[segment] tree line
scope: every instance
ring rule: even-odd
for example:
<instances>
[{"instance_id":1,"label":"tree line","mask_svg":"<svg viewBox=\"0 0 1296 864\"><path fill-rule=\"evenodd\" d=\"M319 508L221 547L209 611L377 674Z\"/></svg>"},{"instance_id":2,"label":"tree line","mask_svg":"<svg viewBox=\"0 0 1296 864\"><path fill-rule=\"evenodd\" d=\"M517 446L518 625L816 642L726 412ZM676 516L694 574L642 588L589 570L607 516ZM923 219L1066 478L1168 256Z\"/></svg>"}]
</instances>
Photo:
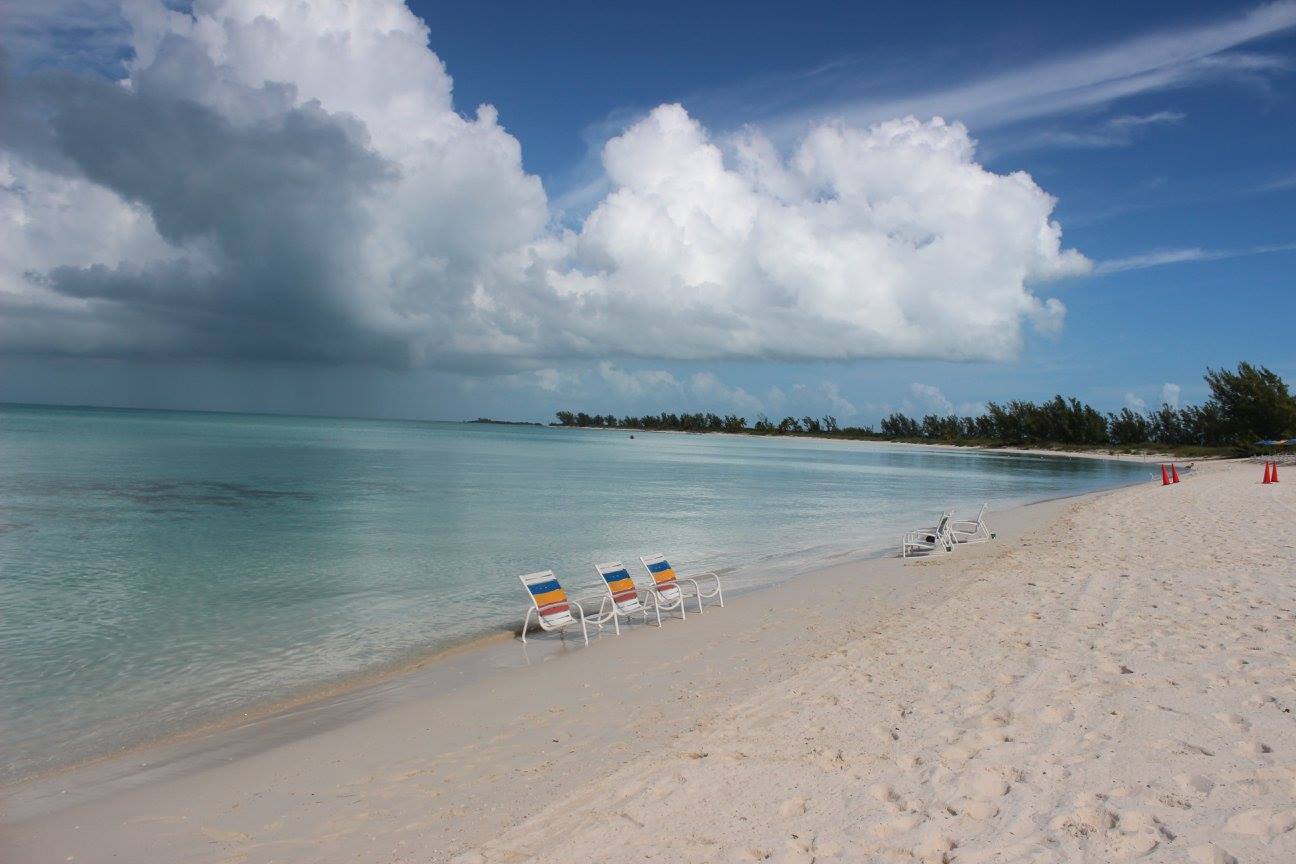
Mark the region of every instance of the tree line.
<instances>
[{"instance_id":1,"label":"tree line","mask_svg":"<svg viewBox=\"0 0 1296 864\"><path fill-rule=\"evenodd\" d=\"M881 421L878 427L841 427L835 417L785 417L776 422L760 414L752 424L743 416L708 413L667 413L639 416L590 415L583 412L558 411L556 426L784 435L792 434L1003 445L1052 445L1084 446L1156 444L1170 446L1251 447L1258 441L1296 436L1296 401L1283 380L1269 369L1244 362L1235 371L1208 369L1204 377L1212 395L1204 404L1179 408L1167 404L1141 412L1128 408L1105 414L1077 399L1058 396L1042 403L1014 400L1002 404L991 402L979 415L929 414L917 419L897 411Z\"/></svg>"}]
</instances>

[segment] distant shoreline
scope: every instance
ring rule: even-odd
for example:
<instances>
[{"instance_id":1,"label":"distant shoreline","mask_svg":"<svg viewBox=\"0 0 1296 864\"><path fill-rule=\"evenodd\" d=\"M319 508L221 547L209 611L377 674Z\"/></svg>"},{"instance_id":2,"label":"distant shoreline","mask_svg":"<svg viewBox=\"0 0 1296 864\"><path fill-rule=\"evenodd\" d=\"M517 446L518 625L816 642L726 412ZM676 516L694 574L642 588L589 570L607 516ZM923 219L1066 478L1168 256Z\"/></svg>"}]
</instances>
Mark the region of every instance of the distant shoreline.
<instances>
[{"instance_id":1,"label":"distant shoreline","mask_svg":"<svg viewBox=\"0 0 1296 864\"><path fill-rule=\"evenodd\" d=\"M489 418L475 418L477 419L462 421L471 424L513 426L544 427L544 424L539 422L498 420Z\"/></svg>"},{"instance_id":2,"label":"distant shoreline","mask_svg":"<svg viewBox=\"0 0 1296 864\"><path fill-rule=\"evenodd\" d=\"M1192 452L1172 452L1176 448L1144 450L1134 446L1127 449L1114 448L1110 445L1061 445L1045 444L1020 445L949 441L934 441L840 434L809 433L805 432L767 433L750 430L737 432L663 429L651 429L640 427L573 426L549 422L548 428L610 432L699 435L730 435L738 437L821 440L839 442L865 443L906 447L942 448L981 452L1097 459L1152 461L1164 459L1195 460L1237 459L1231 448L1192 448Z\"/></svg>"}]
</instances>

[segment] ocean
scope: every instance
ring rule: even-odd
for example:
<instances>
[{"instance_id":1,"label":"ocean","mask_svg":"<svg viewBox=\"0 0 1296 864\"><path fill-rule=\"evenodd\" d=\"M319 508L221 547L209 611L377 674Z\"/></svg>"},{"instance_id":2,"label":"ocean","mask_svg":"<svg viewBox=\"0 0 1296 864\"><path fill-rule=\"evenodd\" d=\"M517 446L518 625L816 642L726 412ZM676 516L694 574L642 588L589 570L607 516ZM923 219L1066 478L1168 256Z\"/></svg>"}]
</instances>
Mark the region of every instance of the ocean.
<instances>
[{"instance_id":1,"label":"ocean","mask_svg":"<svg viewBox=\"0 0 1296 864\"><path fill-rule=\"evenodd\" d=\"M661 551L680 569L717 569L730 592L771 584L826 563L890 551L905 528L933 524L945 508L969 515L987 500L994 509L1147 479L1150 467L1136 463L820 440L590 430L522 426L0 405L0 776L18 777L84 759L286 697L297 696L519 624L528 602L517 575L551 567L577 597L599 592L594 563L619 559L639 570L638 556Z\"/></svg>"}]
</instances>

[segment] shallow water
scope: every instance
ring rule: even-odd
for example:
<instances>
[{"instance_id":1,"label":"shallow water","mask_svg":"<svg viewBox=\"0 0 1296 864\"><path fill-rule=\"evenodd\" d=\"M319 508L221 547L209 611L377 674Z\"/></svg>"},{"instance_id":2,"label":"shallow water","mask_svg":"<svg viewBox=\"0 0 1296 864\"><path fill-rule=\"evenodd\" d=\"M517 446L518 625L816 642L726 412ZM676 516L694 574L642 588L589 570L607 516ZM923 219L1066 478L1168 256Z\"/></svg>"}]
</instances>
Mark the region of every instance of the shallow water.
<instances>
[{"instance_id":1,"label":"shallow water","mask_svg":"<svg viewBox=\"0 0 1296 864\"><path fill-rule=\"evenodd\" d=\"M597 591L593 563L664 551L681 570L703 566L723 570L730 589L770 583L828 558L868 555L894 543L901 529L934 522L942 508L971 512L985 500L995 508L1110 486L1149 477L1148 465L814 440L617 432L461 424L15 406L0 406L0 772L12 777L84 758L270 700L299 693L519 622L527 602L516 574L552 567L577 597Z\"/></svg>"}]
</instances>

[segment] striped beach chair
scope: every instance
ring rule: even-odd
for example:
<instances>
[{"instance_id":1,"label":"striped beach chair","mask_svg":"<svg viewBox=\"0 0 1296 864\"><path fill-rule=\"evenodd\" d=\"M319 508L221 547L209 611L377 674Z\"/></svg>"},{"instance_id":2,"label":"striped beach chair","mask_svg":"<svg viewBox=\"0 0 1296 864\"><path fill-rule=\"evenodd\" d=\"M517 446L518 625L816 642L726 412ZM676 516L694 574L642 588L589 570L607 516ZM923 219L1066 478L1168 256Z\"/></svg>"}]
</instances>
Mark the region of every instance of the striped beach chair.
<instances>
[{"instance_id":1,"label":"striped beach chair","mask_svg":"<svg viewBox=\"0 0 1296 864\"><path fill-rule=\"evenodd\" d=\"M669 610L678 607L684 617L684 601L688 595L696 599L699 613L703 612L703 600L716 598L719 606L723 607L722 590L719 575L709 571L685 577L677 576L673 568L663 555L641 556L640 560L653 580L654 599L664 609ZM714 580L714 589L706 591L700 588L699 580ZM684 585L691 585L693 590L691 595L685 594Z\"/></svg>"},{"instance_id":2,"label":"striped beach chair","mask_svg":"<svg viewBox=\"0 0 1296 864\"><path fill-rule=\"evenodd\" d=\"M596 619L587 619L581 606L576 600L570 600L551 569L519 576L532 601L532 606L527 611L522 628L521 641L526 642L532 616L535 616L541 629L548 632L558 631L565 638L567 628L579 624L586 646L589 640L587 623L595 624L601 629L603 615Z\"/></svg>"},{"instance_id":3,"label":"striped beach chair","mask_svg":"<svg viewBox=\"0 0 1296 864\"><path fill-rule=\"evenodd\" d=\"M623 563L618 561L594 565L608 590L600 607L600 617L611 611L614 622L620 617L625 617L629 621L633 615L642 615L644 624L648 623L648 614L650 607L656 613L657 625L661 626L661 607L657 602L656 592L648 592L642 595ZM616 629L619 635L619 624Z\"/></svg>"}]
</instances>

